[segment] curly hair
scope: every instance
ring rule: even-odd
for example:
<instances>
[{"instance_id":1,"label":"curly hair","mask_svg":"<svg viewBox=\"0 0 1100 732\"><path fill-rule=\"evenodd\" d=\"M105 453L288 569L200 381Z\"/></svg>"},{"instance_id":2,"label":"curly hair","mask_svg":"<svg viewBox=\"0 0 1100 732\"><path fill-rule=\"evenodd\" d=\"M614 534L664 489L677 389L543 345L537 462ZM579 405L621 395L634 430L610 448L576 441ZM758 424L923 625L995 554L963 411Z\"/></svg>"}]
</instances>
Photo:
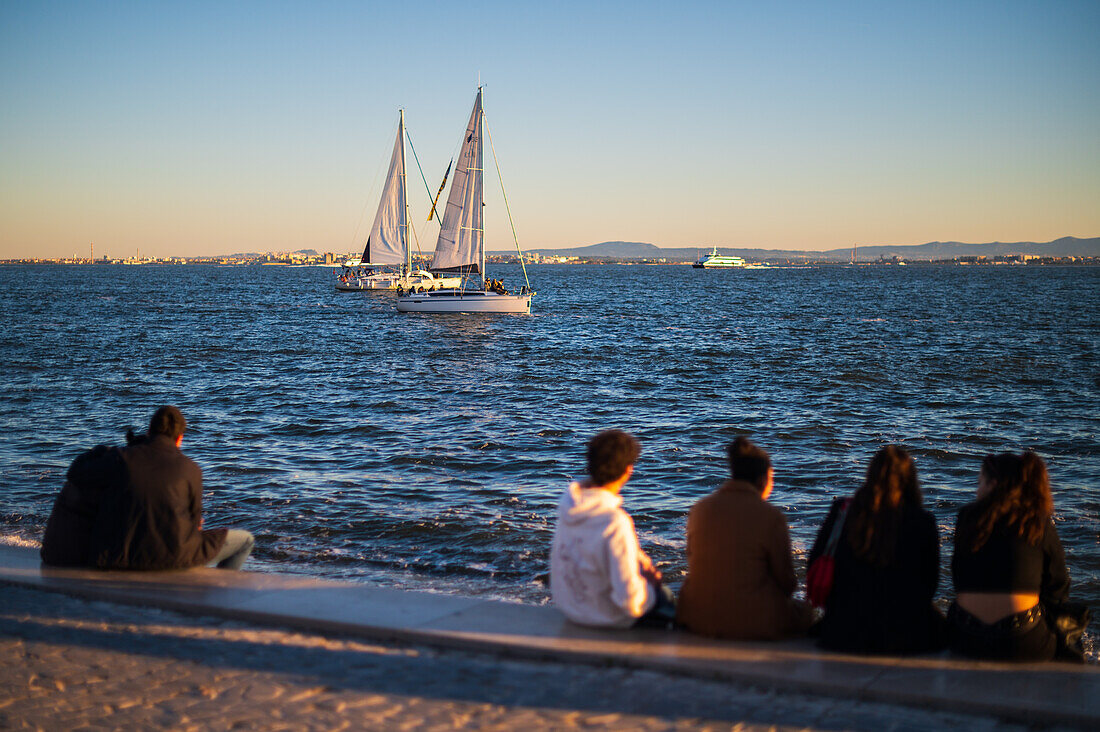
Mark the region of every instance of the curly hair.
<instances>
[{"instance_id":1,"label":"curly hair","mask_svg":"<svg viewBox=\"0 0 1100 732\"><path fill-rule=\"evenodd\" d=\"M980 472L989 491L978 500L979 514L970 544L973 551L977 551L987 542L997 525L1002 524L1011 532L1032 546L1040 542L1053 510L1053 504L1046 464L1035 452L1025 451L1019 456L1009 452L987 455L983 460Z\"/></svg>"},{"instance_id":2,"label":"curly hair","mask_svg":"<svg viewBox=\"0 0 1100 732\"><path fill-rule=\"evenodd\" d=\"M605 485L619 479L626 471L628 467L634 464L640 453L640 446L636 438L622 430L613 429L601 432L591 439L587 446L586 456L588 473L596 485Z\"/></svg>"},{"instance_id":3,"label":"curly hair","mask_svg":"<svg viewBox=\"0 0 1100 732\"><path fill-rule=\"evenodd\" d=\"M905 505L920 507L922 500L915 465L907 451L900 447L890 445L880 449L871 460L864 482L854 495L849 511L845 533L849 546L857 557L877 567L886 567L893 559L899 534L902 509Z\"/></svg>"}]
</instances>

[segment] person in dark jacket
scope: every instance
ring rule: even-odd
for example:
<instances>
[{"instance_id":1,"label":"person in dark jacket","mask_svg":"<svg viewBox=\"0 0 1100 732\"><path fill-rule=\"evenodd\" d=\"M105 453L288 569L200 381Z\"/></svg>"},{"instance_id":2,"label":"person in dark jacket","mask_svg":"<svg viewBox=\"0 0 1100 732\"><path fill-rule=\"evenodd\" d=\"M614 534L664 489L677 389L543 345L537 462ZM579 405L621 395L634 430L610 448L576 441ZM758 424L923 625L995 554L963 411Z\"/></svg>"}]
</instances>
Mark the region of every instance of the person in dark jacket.
<instances>
[{"instance_id":1,"label":"person in dark jacket","mask_svg":"<svg viewBox=\"0 0 1100 732\"><path fill-rule=\"evenodd\" d=\"M1042 459L1032 451L1018 455L1007 453L986 456L982 462L976 501L963 506L957 518L952 568L956 599L950 609L952 651L966 656L1002 660L1040 661L1053 659L1058 651L1058 639L1046 617L1049 610L1069 599L1070 581L1060 540L1052 519L1053 505L1047 470Z\"/></svg>"},{"instance_id":2,"label":"person in dark jacket","mask_svg":"<svg viewBox=\"0 0 1100 732\"><path fill-rule=\"evenodd\" d=\"M40 556L46 564L55 566L78 567L94 566L93 535L104 492L111 486L126 482L126 467L119 448L100 445L79 455L68 468L65 481L55 501L45 529Z\"/></svg>"},{"instance_id":3,"label":"person in dark jacket","mask_svg":"<svg viewBox=\"0 0 1100 732\"><path fill-rule=\"evenodd\" d=\"M169 405L154 412L147 435L135 439L129 434L126 448L99 447L78 457L69 470L46 527L41 554L44 563L63 566L92 566L104 569L160 570L215 564L221 568L238 569L249 555L254 541L249 531L202 528L202 475L199 466L180 452L186 422L178 408Z\"/></svg>"},{"instance_id":4,"label":"person in dark jacket","mask_svg":"<svg viewBox=\"0 0 1100 732\"><path fill-rule=\"evenodd\" d=\"M881 448L871 460L864 482L849 502L842 497L835 500L809 554L810 565L822 554L846 503L848 508L836 547L834 580L818 630L818 644L824 648L848 652L902 654L925 652L941 648L946 644L945 620L932 603L939 579L939 538L934 516L923 508L914 462L905 450L894 445Z\"/></svg>"}]
</instances>

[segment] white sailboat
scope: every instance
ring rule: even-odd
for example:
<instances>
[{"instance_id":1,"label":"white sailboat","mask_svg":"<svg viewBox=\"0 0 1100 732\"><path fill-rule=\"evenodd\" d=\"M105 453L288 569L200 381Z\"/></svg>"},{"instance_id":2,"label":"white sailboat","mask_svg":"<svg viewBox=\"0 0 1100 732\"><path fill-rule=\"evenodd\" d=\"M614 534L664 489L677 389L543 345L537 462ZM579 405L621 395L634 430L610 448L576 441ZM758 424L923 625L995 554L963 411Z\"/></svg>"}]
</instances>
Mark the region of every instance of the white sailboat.
<instances>
[{"instance_id":1,"label":"white sailboat","mask_svg":"<svg viewBox=\"0 0 1100 732\"><path fill-rule=\"evenodd\" d=\"M399 292L396 302L398 312L457 313L530 313L532 293L526 284L518 293L508 293L500 282L485 279L483 211L483 155L484 119L482 104L482 91L479 87L463 141L446 206L431 268L433 273L460 273L465 276L461 287L437 289L420 293Z\"/></svg>"},{"instance_id":2,"label":"white sailboat","mask_svg":"<svg viewBox=\"0 0 1100 732\"><path fill-rule=\"evenodd\" d=\"M460 286L462 277L438 277L424 270L412 270L410 249L408 243L408 213L406 189L404 113L401 109L399 124L393 152L376 215L361 258L347 261L335 285L338 292L401 289L414 291ZM398 270L376 271L377 266L400 265Z\"/></svg>"}]
</instances>

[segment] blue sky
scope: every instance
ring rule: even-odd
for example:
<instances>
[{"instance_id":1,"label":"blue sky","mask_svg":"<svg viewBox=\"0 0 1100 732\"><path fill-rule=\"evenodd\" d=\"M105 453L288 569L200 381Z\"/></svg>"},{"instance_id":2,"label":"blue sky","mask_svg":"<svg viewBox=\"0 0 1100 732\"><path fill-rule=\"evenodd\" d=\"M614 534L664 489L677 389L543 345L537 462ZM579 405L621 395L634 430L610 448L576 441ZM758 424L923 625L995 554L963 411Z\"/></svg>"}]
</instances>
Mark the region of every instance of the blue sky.
<instances>
[{"instance_id":1,"label":"blue sky","mask_svg":"<svg viewBox=\"0 0 1100 732\"><path fill-rule=\"evenodd\" d=\"M84 255L93 241L98 254L206 254L307 248L340 252L356 250L370 223L401 106L432 191L457 147L480 75L485 87L486 111L522 244L527 248L580 246L604 240L638 240L665 246L829 249L861 244L915 244L935 240L1035 240L1100 233L1100 5L1095 2L811 3L256 3L0 2L0 257ZM488 248L511 246L496 179L486 181ZM428 207L415 167L409 201L421 222ZM418 223L425 248L435 242L431 224Z\"/></svg>"}]
</instances>

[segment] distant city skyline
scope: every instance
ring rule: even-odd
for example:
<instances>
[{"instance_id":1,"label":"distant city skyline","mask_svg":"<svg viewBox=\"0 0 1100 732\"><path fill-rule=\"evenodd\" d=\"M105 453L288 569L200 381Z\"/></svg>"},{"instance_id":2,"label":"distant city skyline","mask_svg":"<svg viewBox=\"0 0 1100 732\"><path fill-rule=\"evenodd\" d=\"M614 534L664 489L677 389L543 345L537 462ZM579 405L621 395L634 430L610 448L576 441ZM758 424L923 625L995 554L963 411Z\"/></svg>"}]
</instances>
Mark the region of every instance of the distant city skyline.
<instances>
[{"instance_id":1,"label":"distant city skyline","mask_svg":"<svg viewBox=\"0 0 1100 732\"><path fill-rule=\"evenodd\" d=\"M806 250L948 241L1049 241L1063 236L1096 237L1100 228L1100 2L833 3L565 3L531 6L512 3L388 5L356 3L35 3L0 4L0 258L87 256L93 242L97 256L200 256L252 251L352 251L363 248L402 107L426 182L409 154L410 215L422 250L434 247L435 225L424 220L447 161L456 151L480 75L488 120L523 249L573 248L610 240L651 242L662 248L717 247ZM486 248L507 251L512 239L490 151L486 151Z\"/></svg>"}]
</instances>

